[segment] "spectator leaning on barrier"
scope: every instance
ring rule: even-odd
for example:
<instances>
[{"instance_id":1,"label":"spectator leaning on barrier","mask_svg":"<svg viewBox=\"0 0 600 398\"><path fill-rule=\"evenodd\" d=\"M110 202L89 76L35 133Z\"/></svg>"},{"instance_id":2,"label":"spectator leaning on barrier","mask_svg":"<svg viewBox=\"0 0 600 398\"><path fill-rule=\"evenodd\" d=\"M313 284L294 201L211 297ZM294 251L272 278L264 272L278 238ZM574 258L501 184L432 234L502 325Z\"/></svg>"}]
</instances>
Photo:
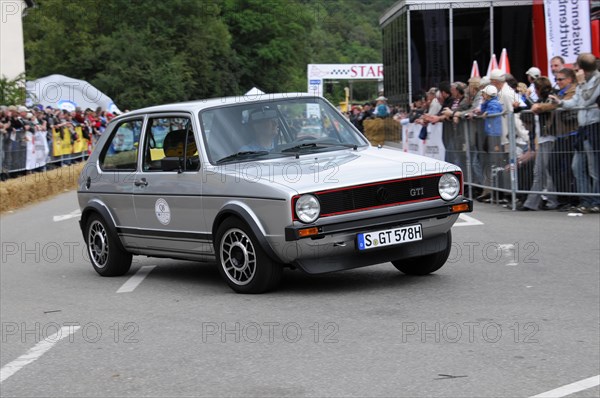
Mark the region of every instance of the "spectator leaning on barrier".
<instances>
[{"instance_id":1,"label":"spectator leaning on barrier","mask_svg":"<svg viewBox=\"0 0 600 398\"><path fill-rule=\"evenodd\" d=\"M409 113L405 116L407 117L399 121L403 125L411 123L415 123L422 124L419 120L423 115L427 109L427 102L426 97L424 93L418 93L413 95L413 101L411 104Z\"/></svg>"},{"instance_id":2,"label":"spectator leaning on barrier","mask_svg":"<svg viewBox=\"0 0 600 398\"><path fill-rule=\"evenodd\" d=\"M559 106L567 109L579 107L578 116L578 138L573 161L573 171L577 184L578 192L582 194L579 211L583 213L600 213L600 196L585 196L584 193L600 194L600 110L597 103L600 92L600 73L597 69L596 58L592 53L581 53L576 60L579 68L576 72L577 86L575 94L571 99L562 100L555 96L550 96ZM590 177L591 179L591 191L590 188Z\"/></svg>"},{"instance_id":3,"label":"spectator leaning on barrier","mask_svg":"<svg viewBox=\"0 0 600 398\"><path fill-rule=\"evenodd\" d=\"M534 81L541 76L541 70L536 67L532 67L527 70L526 75L529 85L527 91L526 97L530 99L532 103L537 102L538 98L535 90Z\"/></svg>"},{"instance_id":4,"label":"spectator leaning on barrier","mask_svg":"<svg viewBox=\"0 0 600 398\"><path fill-rule=\"evenodd\" d=\"M442 108L441 104L438 99L438 90L436 87L432 87L427 91L426 95L428 108L426 112L426 114L431 115L437 115L440 111Z\"/></svg>"},{"instance_id":5,"label":"spectator leaning on barrier","mask_svg":"<svg viewBox=\"0 0 600 398\"><path fill-rule=\"evenodd\" d=\"M551 58L550 65L552 76L553 84L553 88L557 89L557 83L555 79L556 78L556 74L565 67L565 59L560 56L555 56Z\"/></svg>"},{"instance_id":6,"label":"spectator leaning on barrier","mask_svg":"<svg viewBox=\"0 0 600 398\"><path fill-rule=\"evenodd\" d=\"M467 93L469 108L463 111L456 112L455 116L461 119L469 119L462 122L468 129L469 139L470 159L472 170L472 180L477 184L483 184L483 175L481 155L483 151L483 145L485 141L485 133L482 119L472 119L472 115L481 113L482 96L481 83L482 79L479 77L471 77L468 81ZM480 195L482 190L475 188L476 197Z\"/></svg>"},{"instance_id":7,"label":"spectator leaning on barrier","mask_svg":"<svg viewBox=\"0 0 600 398\"><path fill-rule=\"evenodd\" d=\"M481 87L481 78L477 77L471 77L468 81L468 95L470 99L470 108L466 112L470 112L476 109L480 108L482 101L482 95L480 87Z\"/></svg>"},{"instance_id":8,"label":"spectator leaning on barrier","mask_svg":"<svg viewBox=\"0 0 600 398\"><path fill-rule=\"evenodd\" d=\"M442 139L445 149L445 160L464 168L462 160L464 137L459 137L456 127L452 122L452 108L456 99L453 97L451 85L448 81L440 82L438 99L443 107L437 115L424 115L424 120L429 123L448 122L443 124Z\"/></svg>"},{"instance_id":9,"label":"spectator leaning on barrier","mask_svg":"<svg viewBox=\"0 0 600 398\"><path fill-rule=\"evenodd\" d=\"M577 192L574 178L571 167L573 159L572 135L577 131L577 111L559 110L555 102L534 104L532 108L533 113L546 112L554 112L552 118L555 136L554 147L550 155L549 166L549 170L555 187L558 192ZM565 68L555 74L559 90L557 96L564 101L571 98L575 95L576 87L574 83L576 79L574 71L569 68ZM576 198L570 196L564 197L558 197L559 201L566 211L571 208L571 203L577 203Z\"/></svg>"},{"instance_id":10,"label":"spectator leaning on barrier","mask_svg":"<svg viewBox=\"0 0 600 398\"><path fill-rule=\"evenodd\" d=\"M553 117L552 109L544 111L543 105L552 106L552 102L549 96L552 92L552 84L548 78L542 76L535 80L534 84L538 99L537 103L532 106L531 110L536 114L535 121L535 128L537 144L534 168L533 183L529 191L555 191L555 185L549 170L549 161L553 149L555 138L555 126ZM517 210L523 211L528 210L553 210L557 208L559 204L556 195L548 194L546 204L542 207L542 195L538 193L529 193L524 203L517 206Z\"/></svg>"},{"instance_id":11,"label":"spectator leaning on barrier","mask_svg":"<svg viewBox=\"0 0 600 398\"><path fill-rule=\"evenodd\" d=\"M506 77L505 73L498 69L493 69L490 74L490 84L496 87L498 91L498 98L503 107L503 111L509 113L514 113L514 104L516 95L514 91L506 82ZM508 142L508 122L509 118L505 114L502 118L502 145L507 146Z\"/></svg>"},{"instance_id":12,"label":"spectator leaning on barrier","mask_svg":"<svg viewBox=\"0 0 600 398\"><path fill-rule=\"evenodd\" d=\"M483 101L481 105L481 111L482 117L486 119L484 125L484 130L488 140L487 146L491 151L496 152L501 152L500 143L502 132L502 128L501 119L498 117L487 118L488 115L498 114L502 113L503 109L502 105L498 100L497 96L498 92L495 86L489 85L483 91ZM493 138L491 141L489 137Z\"/></svg>"},{"instance_id":13,"label":"spectator leaning on barrier","mask_svg":"<svg viewBox=\"0 0 600 398\"><path fill-rule=\"evenodd\" d=\"M502 124L501 116L495 116L487 117L490 115L496 115L503 112L503 107L497 98L498 90L494 85L490 84L482 90L482 95L483 99L480 109L474 113L481 114L484 119L483 125L484 134L480 147L482 151L482 171L483 185L487 186L491 186L492 176L492 168L502 163L501 148ZM482 193L476 199L479 201L485 201L491 198L491 191L485 188Z\"/></svg>"}]
</instances>

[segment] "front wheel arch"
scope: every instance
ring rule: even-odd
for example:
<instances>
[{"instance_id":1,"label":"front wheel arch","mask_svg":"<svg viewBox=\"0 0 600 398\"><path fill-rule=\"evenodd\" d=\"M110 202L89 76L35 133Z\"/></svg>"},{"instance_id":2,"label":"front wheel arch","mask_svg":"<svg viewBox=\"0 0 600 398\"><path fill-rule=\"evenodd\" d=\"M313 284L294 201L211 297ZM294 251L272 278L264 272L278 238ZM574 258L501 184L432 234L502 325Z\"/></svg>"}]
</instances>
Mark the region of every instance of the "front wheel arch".
<instances>
[{"instance_id":1,"label":"front wheel arch","mask_svg":"<svg viewBox=\"0 0 600 398\"><path fill-rule=\"evenodd\" d=\"M217 231L223 222L230 217L234 217L239 219L246 223L246 224L251 230L261 247L272 260L279 263L284 263L275 252L265 237L263 232L256 223L255 219L249 214L247 210L240 206L230 204L227 205L218 213L213 222L212 228L213 246L216 254L218 251L218 243L216 240Z\"/></svg>"},{"instance_id":2,"label":"front wheel arch","mask_svg":"<svg viewBox=\"0 0 600 398\"><path fill-rule=\"evenodd\" d=\"M227 284L237 293L252 294L263 293L275 289L278 285L282 275L283 266L269 257L261 247L256 236L248 225L239 218L232 216L224 219L217 229L214 239L215 253L219 272Z\"/></svg>"}]
</instances>

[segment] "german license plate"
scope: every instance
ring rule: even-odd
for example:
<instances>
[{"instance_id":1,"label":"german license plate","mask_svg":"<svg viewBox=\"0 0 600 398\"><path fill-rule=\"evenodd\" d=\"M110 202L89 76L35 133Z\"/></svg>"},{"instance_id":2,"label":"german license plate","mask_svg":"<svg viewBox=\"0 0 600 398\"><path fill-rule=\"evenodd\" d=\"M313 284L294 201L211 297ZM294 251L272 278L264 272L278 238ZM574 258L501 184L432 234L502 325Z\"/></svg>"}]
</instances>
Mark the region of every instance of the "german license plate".
<instances>
[{"instance_id":1,"label":"german license plate","mask_svg":"<svg viewBox=\"0 0 600 398\"><path fill-rule=\"evenodd\" d=\"M361 233L357 234L358 250L366 250L381 247L405 243L422 240L423 238L421 224L407 226L385 230L366 233Z\"/></svg>"}]
</instances>

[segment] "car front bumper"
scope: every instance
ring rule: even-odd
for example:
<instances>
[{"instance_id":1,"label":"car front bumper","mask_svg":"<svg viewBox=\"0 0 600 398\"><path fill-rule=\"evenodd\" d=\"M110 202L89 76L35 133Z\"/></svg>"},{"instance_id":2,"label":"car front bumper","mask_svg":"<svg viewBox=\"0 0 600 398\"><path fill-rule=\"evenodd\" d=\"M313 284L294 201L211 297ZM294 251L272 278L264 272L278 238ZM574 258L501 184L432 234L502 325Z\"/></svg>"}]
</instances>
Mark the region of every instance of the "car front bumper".
<instances>
[{"instance_id":1,"label":"car front bumper","mask_svg":"<svg viewBox=\"0 0 600 398\"><path fill-rule=\"evenodd\" d=\"M462 196L451 202L432 201L409 207L405 206L388 209L388 213L366 218L355 218L321 223L312 227L318 228L318 234L305 238L300 237L300 231L312 225L298 225L290 226L285 229L285 242L275 243L272 247L283 262L293 264L308 273L315 274L342 270L377 264L384 262L428 255L445 250L448 242L447 234L458 217L459 213L472 211L472 201ZM422 224L423 240L360 251L357 247L357 233L385 230L413 224ZM456 205L462 205L463 210L456 211Z\"/></svg>"}]
</instances>

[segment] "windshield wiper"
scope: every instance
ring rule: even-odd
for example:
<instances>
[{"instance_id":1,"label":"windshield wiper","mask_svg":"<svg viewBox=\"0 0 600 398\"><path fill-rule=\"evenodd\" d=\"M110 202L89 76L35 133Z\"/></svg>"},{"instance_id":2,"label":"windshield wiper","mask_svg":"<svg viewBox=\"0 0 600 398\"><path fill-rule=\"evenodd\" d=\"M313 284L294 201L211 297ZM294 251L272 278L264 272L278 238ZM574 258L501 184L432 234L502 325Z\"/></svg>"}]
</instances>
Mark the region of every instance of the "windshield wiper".
<instances>
[{"instance_id":1,"label":"windshield wiper","mask_svg":"<svg viewBox=\"0 0 600 398\"><path fill-rule=\"evenodd\" d=\"M325 142L314 142L310 143L305 143L301 144L288 148L282 150L281 153L292 152L297 152L301 150L311 148L311 149L315 148L340 147L351 148L355 150L357 149L357 145L355 144L335 143Z\"/></svg>"},{"instance_id":2,"label":"windshield wiper","mask_svg":"<svg viewBox=\"0 0 600 398\"><path fill-rule=\"evenodd\" d=\"M217 164L236 159L245 159L250 158L257 157L269 154L269 151L262 150L264 151L242 151L232 154L220 159L216 162Z\"/></svg>"}]
</instances>

